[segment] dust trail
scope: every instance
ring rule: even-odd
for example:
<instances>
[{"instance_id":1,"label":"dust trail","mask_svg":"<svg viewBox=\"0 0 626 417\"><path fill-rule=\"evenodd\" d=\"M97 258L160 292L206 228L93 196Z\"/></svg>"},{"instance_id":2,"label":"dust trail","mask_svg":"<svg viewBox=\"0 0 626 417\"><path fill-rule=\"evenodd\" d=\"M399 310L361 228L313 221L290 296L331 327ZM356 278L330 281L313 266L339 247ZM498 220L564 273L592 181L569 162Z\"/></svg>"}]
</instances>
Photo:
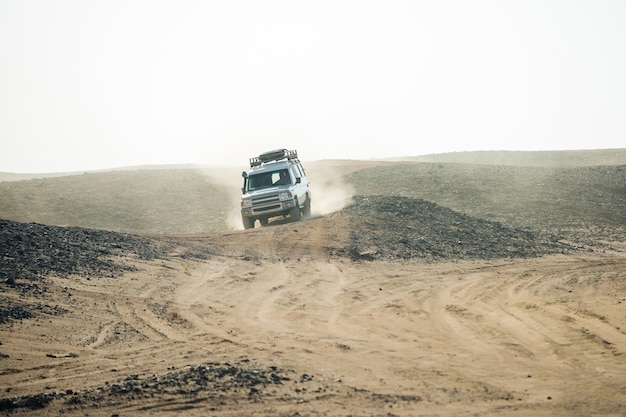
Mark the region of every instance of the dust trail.
<instances>
[{"instance_id":1,"label":"dust trail","mask_svg":"<svg viewBox=\"0 0 626 417\"><path fill-rule=\"evenodd\" d=\"M343 209L351 200L355 191L353 187L345 181L345 177L342 172L336 169L330 163L317 162L305 167L311 185L312 201L312 216L319 216L326 215Z\"/></svg>"},{"instance_id":2,"label":"dust trail","mask_svg":"<svg viewBox=\"0 0 626 417\"><path fill-rule=\"evenodd\" d=\"M207 180L214 184L217 184L223 187L226 194L225 209L220 214L224 216L225 227L234 230L242 230L243 228L240 212L241 188L243 184L243 180L241 176L242 169L238 167L228 166L224 167L208 166L200 169L203 175L207 176Z\"/></svg>"}]
</instances>

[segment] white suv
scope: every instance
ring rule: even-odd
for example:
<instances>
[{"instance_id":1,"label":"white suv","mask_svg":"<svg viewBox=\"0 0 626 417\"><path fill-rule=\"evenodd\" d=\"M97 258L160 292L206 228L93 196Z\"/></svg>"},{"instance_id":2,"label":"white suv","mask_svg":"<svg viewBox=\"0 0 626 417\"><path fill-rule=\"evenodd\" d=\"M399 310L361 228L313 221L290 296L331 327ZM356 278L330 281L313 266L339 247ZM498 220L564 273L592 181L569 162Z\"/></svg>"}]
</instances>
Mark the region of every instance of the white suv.
<instances>
[{"instance_id":1,"label":"white suv","mask_svg":"<svg viewBox=\"0 0 626 417\"><path fill-rule=\"evenodd\" d=\"M242 173L244 183L242 189L241 212L244 229L254 228L256 220L260 221L261 225L267 225L270 218L278 216L289 216L294 222L310 216L311 210L311 198L310 185L304 169L299 160L296 150L279 149L274 151L265 152L259 156L250 159L250 171Z\"/></svg>"}]
</instances>

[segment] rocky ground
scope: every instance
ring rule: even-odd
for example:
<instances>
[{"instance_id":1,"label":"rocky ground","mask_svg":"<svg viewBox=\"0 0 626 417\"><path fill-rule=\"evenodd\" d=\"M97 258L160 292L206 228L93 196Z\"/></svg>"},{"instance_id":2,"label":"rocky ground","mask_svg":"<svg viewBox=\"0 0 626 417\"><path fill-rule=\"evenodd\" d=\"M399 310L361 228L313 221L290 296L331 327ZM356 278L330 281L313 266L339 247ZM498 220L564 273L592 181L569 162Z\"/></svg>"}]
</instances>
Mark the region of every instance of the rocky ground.
<instances>
[{"instance_id":1,"label":"rocky ground","mask_svg":"<svg viewBox=\"0 0 626 417\"><path fill-rule=\"evenodd\" d=\"M548 235L528 229L512 228L495 221L485 220L464 214L425 200L414 198L379 195L375 196L357 196L339 216L351 218L350 241L346 246L334 250L332 254L359 259L477 260L534 257L557 253L566 253L581 248L563 242L564 236ZM219 247L192 248L177 249L165 238L149 237L98 230L49 226L35 223L20 223L0 219L0 252L4 256L0 267L0 279L11 285L28 281L36 288L38 278L50 275L62 276L79 275L88 279L92 277L115 277L135 269L124 260L128 257L143 260L162 259L174 256L182 257L201 258L222 252Z\"/></svg>"},{"instance_id":2,"label":"rocky ground","mask_svg":"<svg viewBox=\"0 0 626 417\"><path fill-rule=\"evenodd\" d=\"M499 222L486 220L467 215L425 200L415 198L374 195L375 196L356 196L354 202L345 211L350 218L354 219L351 234L351 241L348 251L353 259L363 258L391 260L395 259L448 260L468 260L536 257L549 254L570 252L574 248L562 241L563 237L543 234L532 230L508 227Z\"/></svg>"},{"instance_id":3,"label":"rocky ground","mask_svg":"<svg viewBox=\"0 0 626 417\"><path fill-rule=\"evenodd\" d=\"M142 415L450 415L624 415L623 394L626 389L626 285L624 249L620 225L601 223L597 228L610 231L594 236L586 226L577 233L541 223L514 225L509 222L479 217L416 197L361 192L342 210L295 224L278 218L267 227L253 230L176 236L141 235L0 220L0 411L8 415L80 415L103 416Z\"/></svg>"}]
</instances>

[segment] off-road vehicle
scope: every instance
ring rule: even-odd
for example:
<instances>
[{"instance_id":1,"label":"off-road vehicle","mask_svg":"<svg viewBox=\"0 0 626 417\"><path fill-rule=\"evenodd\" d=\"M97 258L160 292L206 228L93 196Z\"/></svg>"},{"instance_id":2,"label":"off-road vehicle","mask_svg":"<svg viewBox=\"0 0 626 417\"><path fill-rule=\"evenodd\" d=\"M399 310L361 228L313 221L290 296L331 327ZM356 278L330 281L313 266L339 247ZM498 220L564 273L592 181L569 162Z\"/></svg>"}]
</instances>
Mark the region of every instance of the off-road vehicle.
<instances>
[{"instance_id":1,"label":"off-road vehicle","mask_svg":"<svg viewBox=\"0 0 626 417\"><path fill-rule=\"evenodd\" d=\"M280 149L263 153L257 157L250 158L250 171L241 173L244 179L242 190L241 212L244 229L254 228L256 220L259 220L261 225L267 225L270 218L279 216L290 217L292 221L298 221L311 215L311 196L310 185L303 167L295 150Z\"/></svg>"}]
</instances>

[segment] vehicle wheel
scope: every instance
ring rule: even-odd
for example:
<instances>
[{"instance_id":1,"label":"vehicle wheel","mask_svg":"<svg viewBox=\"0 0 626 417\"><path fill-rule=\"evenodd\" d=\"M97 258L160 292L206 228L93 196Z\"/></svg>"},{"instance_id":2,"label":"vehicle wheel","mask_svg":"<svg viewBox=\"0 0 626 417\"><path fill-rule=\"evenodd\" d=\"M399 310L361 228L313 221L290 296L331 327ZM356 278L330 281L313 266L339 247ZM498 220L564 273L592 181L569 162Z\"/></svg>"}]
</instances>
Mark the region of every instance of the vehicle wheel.
<instances>
[{"instance_id":1,"label":"vehicle wheel","mask_svg":"<svg viewBox=\"0 0 626 417\"><path fill-rule=\"evenodd\" d=\"M267 226L268 224L268 218L262 218L261 217L260 222L262 226Z\"/></svg>"},{"instance_id":2,"label":"vehicle wheel","mask_svg":"<svg viewBox=\"0 0 626 417\"><path fill-rule=\"evenodd\" d=\"M311 215L311 200L309 196L307 194L307 199L304 206L303 211L303 216L305 219L310 217Z\"/></svg>"},{"instance_id":3,"label":"vehicle wheel","mask_svg":"<svg viewBox=\"0 0 626 417\"><path fill-rule=\"evenodd\" d=\"M254 218L242 216L242 218L244 229L249 229L254 228L255 220Z\"/></svg>"},{"instance_id":4,"label":"vehicle wheel","mask_svg":"<svg viewBox=\"0 0 626 417\"><path fill-rule=\"evenodd\" d=\"M295 221L300 221L302 217L301 211L298 203L296 199L296 203L294 208L290 209L289 213L292 220L292 221L297 222Z\"/></svg>"}]
</instances>

